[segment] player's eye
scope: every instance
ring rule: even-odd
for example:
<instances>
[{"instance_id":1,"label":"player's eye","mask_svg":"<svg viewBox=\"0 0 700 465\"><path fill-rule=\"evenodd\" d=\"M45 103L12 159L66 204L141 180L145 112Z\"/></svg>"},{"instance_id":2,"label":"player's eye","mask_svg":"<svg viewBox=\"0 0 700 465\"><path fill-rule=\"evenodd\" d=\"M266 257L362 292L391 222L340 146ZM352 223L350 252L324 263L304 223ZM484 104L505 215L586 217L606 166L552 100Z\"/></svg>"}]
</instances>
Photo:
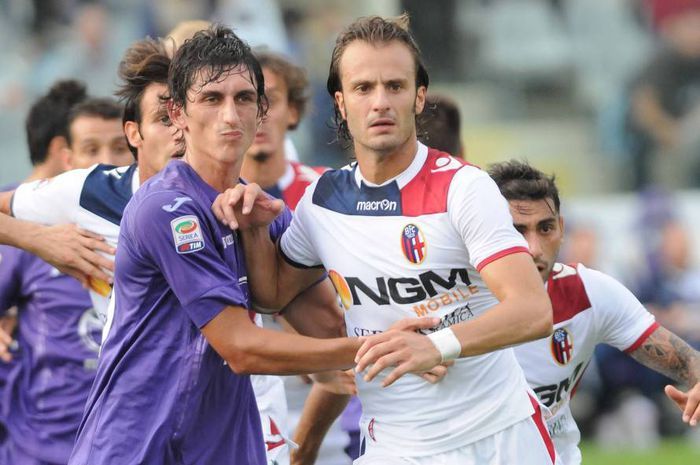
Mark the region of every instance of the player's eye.
<instances>
[{"instance_id":1,"label":"player's eye","mask_svg":"<svg viewBox=\"0 0 700 465\"><path fill-rule=\"evenodd\" d=\"M168 127L172 125L172 122L167 114L163 114L158 118L158 122Z\"/></svg>"}]
</instances>

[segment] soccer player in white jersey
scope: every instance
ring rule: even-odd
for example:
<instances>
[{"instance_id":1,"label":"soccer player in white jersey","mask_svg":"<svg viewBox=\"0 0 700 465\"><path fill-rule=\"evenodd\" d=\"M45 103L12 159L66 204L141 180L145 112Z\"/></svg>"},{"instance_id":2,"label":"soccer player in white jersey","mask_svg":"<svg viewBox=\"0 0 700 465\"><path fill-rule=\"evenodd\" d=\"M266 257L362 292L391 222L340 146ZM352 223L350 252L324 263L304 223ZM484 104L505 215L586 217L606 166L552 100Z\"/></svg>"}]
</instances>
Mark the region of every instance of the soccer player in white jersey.
<instances>
[{"instance_id":1,"label":"soccer player in white jersey","mask_svg":"<svg viewBox=\"0 0 700 465\"><path fill-rule=\"evenodd\" d=\"M568 265L555 262L564 237L564 220L560 213L560 200L554 179L523 162L512 161L493 165L488 171L508 201L515 228L524 236L552 301L554 320L554 332L550 337L518 346L514 350L530 385L553 415L548 421L549 430L564 465L581 464L581 454L578 448L580 434L570 411L569 403L578 383L590 361L597 344L605 343L620 349L644 365L661 373L691 388L685 393L672 386L666 386L666 394L681 408L684 422L695 426L700 419L700 354L677 336L658 324L631 292L613 278L579 264Z\"/></svg>"},{"instance_id":2,"label":"soccer player in white jersey","mask_svg":"<svg viewBox=\"0 0 700 465\"><path fill-rule=\"evenodd\" d=\"M276 249L264 227L272 216L253 187L237 186L215 201L214 210L232 226L241 228L253 295L267 308L279 307L323 273L317 268L326 267L345 308L348 335L367 337L358 354L358 391L363 404L362 431L365 451L356 464L555 464L555 453L539 408L510 349L502 348L551 334L551 307L523 238L513 229L506 203L486 173L444 153L433 150L417 142L415 116L422 111L429 79L416 45L406 28L407 16L395 21L375 17L359 19L339 35L333 54L327 89L335 101L341 133L351 138L357 162L344 169L325 173L303 195L290 228L283 234ZM441 320L427 335L389 330L391 323L408 316L437 316ZM435 385L405 373L420 373L443 361L457 359L449 375Z\"/></svg>"}]
</instances>

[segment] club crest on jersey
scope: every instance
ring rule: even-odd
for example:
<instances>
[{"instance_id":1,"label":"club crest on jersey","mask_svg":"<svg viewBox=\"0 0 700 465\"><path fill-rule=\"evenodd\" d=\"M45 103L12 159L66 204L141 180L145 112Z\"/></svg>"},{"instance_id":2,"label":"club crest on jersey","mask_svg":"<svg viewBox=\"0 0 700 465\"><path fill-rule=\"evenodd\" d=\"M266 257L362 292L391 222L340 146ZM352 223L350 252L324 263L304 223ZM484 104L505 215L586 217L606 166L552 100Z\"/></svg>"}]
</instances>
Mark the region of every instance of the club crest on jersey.
<instances>
[{"instance_id":1,"label":"club crest on jersey","mask_svg":"<svg viewBox=\"0 0 700 465\"><path fill-rule=\"evenodd\" d=\"M331 281L334 286L342 304L345 310L349 310L352 303L352 297L350 288L346 280L339 273L334 270L329 270L328 274Z\"/></svg>"},{"instance_id":2,"label":"club crest on jersey","mask_svg":"<svg viewBox=\"0 0 700 465\"><path fill-rule=\"evenodd\" d=\"M427 250L427 246L424 235L420 229L415 224L408 224L403 228L401 242L402 248L404 255L411 263L418 264L422 263L425 258Z\"/></svg>"},{"instance_id":3,"label":"club crest on jersey","mask_svg":"<svg viewBox=\"0 0 700 465\"><path fill-rule=\"evenodd\" d=\"M178 254L185 254L195 252L204 248L205 246L200 226L199 219L193 215L187 215L175 219L171 221L171 226L176 250Z\"/></svg>"},{"instance_id":4,"label":"club crest on jersey","mask_svg":"<svg viewBox=\"0 0 700 465\"><path fill-rule=\"evenodd\" d=\"M551 348L552 354L556 362L560 365L566 365L573 359L573 339L570 333L563 327L555 330L551 337Z\"/></svg>"}]
</instances>

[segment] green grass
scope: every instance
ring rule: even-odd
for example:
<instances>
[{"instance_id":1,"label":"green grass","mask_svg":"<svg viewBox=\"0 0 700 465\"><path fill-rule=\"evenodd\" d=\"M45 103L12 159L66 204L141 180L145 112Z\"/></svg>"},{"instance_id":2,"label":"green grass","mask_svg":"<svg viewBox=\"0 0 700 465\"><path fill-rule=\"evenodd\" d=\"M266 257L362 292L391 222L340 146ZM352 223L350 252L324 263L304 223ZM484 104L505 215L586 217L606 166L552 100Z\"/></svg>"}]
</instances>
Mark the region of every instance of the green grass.
<instances>
[{"instance_id":1,"label":"green grass","mask_svg":"<svg viewBox=\"0 0 700 465\"><path fill-rule=\"evenodd\" d=\"M668 440L662 442L658 448L648 451L603 450L590 442L583 442L581 446L583 459L583 465L700 465L700 448L691 446L686 442L678 440Z\"/></svg>"}]
</instances>

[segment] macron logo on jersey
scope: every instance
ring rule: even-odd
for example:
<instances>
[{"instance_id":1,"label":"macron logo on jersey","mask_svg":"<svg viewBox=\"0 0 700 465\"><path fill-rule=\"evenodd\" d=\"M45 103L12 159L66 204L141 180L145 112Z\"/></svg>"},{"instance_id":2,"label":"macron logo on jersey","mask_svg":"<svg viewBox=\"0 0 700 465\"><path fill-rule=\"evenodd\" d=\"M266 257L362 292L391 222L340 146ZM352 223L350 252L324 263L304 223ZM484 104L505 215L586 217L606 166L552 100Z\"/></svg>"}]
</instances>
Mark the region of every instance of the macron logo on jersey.
<instances>
[{"instance_id":1,"label":"macron logo on jersey","mask_svg":"<svg viewBox=\"0 0 700 465\"><path fill-rule=\"evenodd\" d=\"M397 210L398 206L398 202L385 199L382 200L374 201L357 201L356 208L358 212L374 212L379 211L386 212L388 211L393 212Z\"/></svg>"},{"instance_id":2,"label":"macron logo on jersey","mask_svg":"<svg viewBox=\"0 0 700 465\"><path fill-rule=\"evenodd\" d=\"M171 221L171 227L177 254L188 254L203 249L205 245L198 218L193 215L186 215L175 219Z\"/></svg>"}]
</instances>

